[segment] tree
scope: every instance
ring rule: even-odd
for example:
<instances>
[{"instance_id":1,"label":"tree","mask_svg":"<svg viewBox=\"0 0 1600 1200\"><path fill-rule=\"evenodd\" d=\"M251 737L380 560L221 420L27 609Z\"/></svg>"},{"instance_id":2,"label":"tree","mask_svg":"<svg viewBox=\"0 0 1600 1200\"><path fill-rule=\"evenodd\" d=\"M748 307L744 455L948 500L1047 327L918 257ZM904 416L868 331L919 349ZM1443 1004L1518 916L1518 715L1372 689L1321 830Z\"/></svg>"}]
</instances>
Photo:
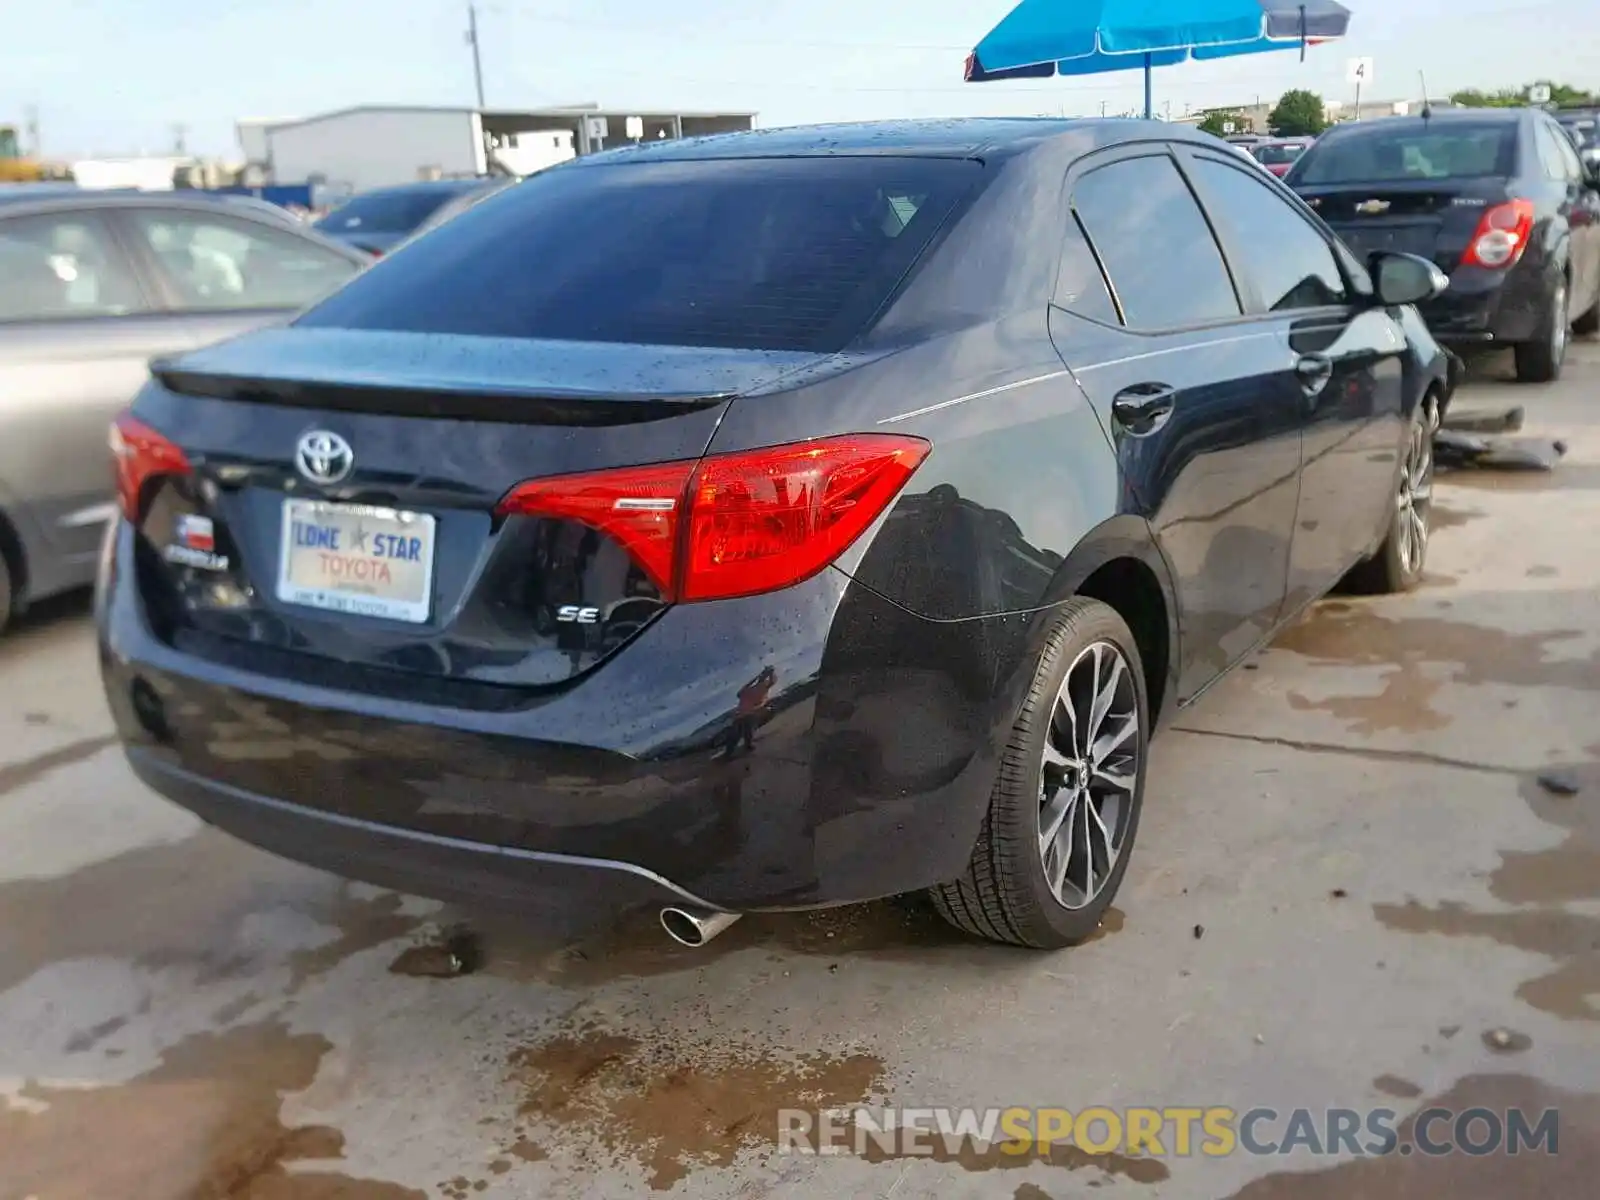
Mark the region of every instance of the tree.
<instances>
[{"instance_id":1,"label":"tree","mask_svg":"<svg viewBox=\"0 0 1600 1200\"><path fill-rule=\"evenodd\" d=\"M1540 83L1550 86L1551 103L1558 105L1582 105L1600 103L1600 97L1576 87L1547 80L1541 80L1520 89L1501 89L1490 91L1479 89L1466 89L1453 93L1450 97L1451 103L1463 107L1523 107L1529 103L1528 97L1532 87Z\"/></svg>"},{"instance_id":2,"label":"tree","mask_svg":"<svg viewBox=\"0 0 1600 1200\"><path fill-rule=\"evenodd\" d=\"M1269 115L1268 124L1273 134L1280 137L1299 137L1316 136L1328 127L1325 102L1319 94L1303 89L1295 89L1285 93Z\"/></svg>"},{"instance_id":3,"label":"tree","mask_svg":"<svg viewBox=\"0 0 1600 1200\"><path fill-rule=\"evenodd\" d=\"M1230 133L1237 133L1245 130L1247 123L1244 117L1235 110L1215 110L1207 113L1198 125L1199 130L1222 138ZM1232 130L1226 128L1231 122Z\"/></svg>"}]
</instances>

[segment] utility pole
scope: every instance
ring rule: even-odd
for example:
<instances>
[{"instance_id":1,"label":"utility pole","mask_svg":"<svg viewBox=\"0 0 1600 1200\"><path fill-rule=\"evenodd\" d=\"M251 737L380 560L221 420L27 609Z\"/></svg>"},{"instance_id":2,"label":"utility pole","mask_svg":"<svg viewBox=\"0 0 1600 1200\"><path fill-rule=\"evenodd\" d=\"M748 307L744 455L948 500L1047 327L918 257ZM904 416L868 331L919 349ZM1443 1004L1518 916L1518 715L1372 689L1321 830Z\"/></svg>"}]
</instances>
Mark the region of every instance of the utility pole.
<instances>
[{"instance_id":1,"label":"utility pole","mask_svg":"<svg viewBox=\"0 0 1600 1200\"><path fill-rule=\"evenodd\" d=\"M28 153L35 159L42 157L42 144L40 134L39 110L37 106L29 104L25 110L25 124L28 142Z\"/></svg>"},{"instance_id":2,"label":"utility pole","mask_svg":"<svg viewBox=\"0 0 1600 1200\"><path fill-rule=\"evenodd\" d=\"M186 140L187 126L181 123L177 123L172 126L173 138L173 148L175 156L182 157L186 155Z\"/></svg>"},{"instance_id":3,"label":"utility pole","mask_svg":"<svg viewBox=\"0 0 1600 1200\"><path fill-rule=\"evenodd\" d=\"M476 89L477 105L481 110L485 104L477 21L476 4L468 3L469 24L465 40L471 48Z\"/></svg>"}]
</instances>

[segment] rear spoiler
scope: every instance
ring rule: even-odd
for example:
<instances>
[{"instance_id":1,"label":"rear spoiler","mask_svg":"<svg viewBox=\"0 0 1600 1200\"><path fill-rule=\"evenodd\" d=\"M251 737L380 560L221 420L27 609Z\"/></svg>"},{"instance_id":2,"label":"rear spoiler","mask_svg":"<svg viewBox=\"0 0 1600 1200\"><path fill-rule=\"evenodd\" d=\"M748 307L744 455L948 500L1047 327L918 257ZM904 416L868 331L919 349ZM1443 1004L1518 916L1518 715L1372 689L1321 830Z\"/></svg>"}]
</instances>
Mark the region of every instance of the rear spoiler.
<instances>
[{"instance_id":1,"label":"rear spoiler","mask_svg":"<svg viewBox=\"0 0 1600 1200\"><path fill-rule=\"evenodd\" d=\"M575 426L623 425L659 420L728 402L737 393L699 394L627 394L522 390L514 388L459 390L293 380L269 377L235 375L183 368L171 360L157 359L150 364L151 375L166 389L179 395L301 408L410 417Z\"/></svg>"}]
</instances>

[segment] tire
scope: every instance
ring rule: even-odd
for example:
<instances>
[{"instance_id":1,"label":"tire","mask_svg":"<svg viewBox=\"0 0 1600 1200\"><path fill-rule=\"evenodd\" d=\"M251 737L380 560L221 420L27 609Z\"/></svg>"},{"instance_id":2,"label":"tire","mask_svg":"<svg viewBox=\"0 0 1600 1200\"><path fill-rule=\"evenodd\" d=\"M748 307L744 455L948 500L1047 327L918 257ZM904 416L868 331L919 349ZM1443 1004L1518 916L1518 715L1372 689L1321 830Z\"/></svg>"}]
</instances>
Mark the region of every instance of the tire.
<instances>
[{"instance_id":1,"label":"tire","mask_svg":"<svg viewBox=\"0 0 1600 1200\"><path fill-rule=\"evenodd\" d=\"M1514 348L1517 380L1524 383L1547 383L1557 381L1561 374L1569 338L1570 318L1567 310L1568 290L1564 277L1554 288L1548 301L1535 339L1529 342L1516 344Z\"/></svg>"},{"instance_id":2,"label":"tire","mask_svg":"<svg viewBox=\"0 0 1600 1200\"><path fill-rule=\"evenodd\" d=\"M1345 590L1368 594L1399 594L1413 589L1422 581L1430 537L1434 466L1432 439L1438 427L1437 398L1431 393L1424 398L1413 417L1390 510L1389 527L1378 551L1351 571L1344 582Z\"/></svg>"},{"instance_id":3,"label":"tire","mask_svg":"<svg viewBox=\"0 0 1600 1200\"><path fill-rule=\"evenodd\" d=\"M17 599L11 566L4 552L0 549L0 635L3 635L13 616L17 603Z\"/></svg>"},{"instance_id":4,"label":"tire","mask_svg":"<svg viewBox=\"0 0 1600 1200\"><path fill-rule=\"evenodd\" d=\"M930 891L933 906L949 923L980 938L1038 949L1059 949L1079 943L1095 933L1122 883L1137 832L1148 758L1149 710L1142 664L1134 637L1119 614L1103 602L1080 597L1070 600L1056 612L1027 697L999 762L988 810L965 874ZM1046 844L1042 827L1048 812L1060 831ZM1047 844L1049 861L1062 880L1055 891L1046 876ZM1069 739L1066 733L1068 711L1080 718ZM1096 693L1109 702L1095 723ZM1097 744L1098 754L1085 763L1084 743ZM1065 843L1075 847L1062 858Z\"/></svg>"},{"instance_id":5,"label":"tire","mask_svg":"<svg viewBox=\"0 0 1600 1200\"><path fill-rule=\"evenodd\" d=\"M1600 300L1597 300L1595 305L1586 313L1574 320L1572 326L1572 331L1576 336L1588 337L1600 333Z\"/></svg>"}]
</instances>

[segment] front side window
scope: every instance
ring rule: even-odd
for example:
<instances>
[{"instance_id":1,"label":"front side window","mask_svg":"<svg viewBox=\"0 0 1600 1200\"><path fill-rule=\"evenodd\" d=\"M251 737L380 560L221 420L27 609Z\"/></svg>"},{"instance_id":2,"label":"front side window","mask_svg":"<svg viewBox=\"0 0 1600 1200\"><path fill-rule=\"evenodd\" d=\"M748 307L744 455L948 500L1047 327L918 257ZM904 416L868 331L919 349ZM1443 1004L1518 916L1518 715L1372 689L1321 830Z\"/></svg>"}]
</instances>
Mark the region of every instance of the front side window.
<instances>
[{"instance_id":1,"label":"front side window","mask_svg":"<svg viewBox=\"0 0 1600 1200\"><path fill-rule=\"evenodd\" d=\"M1128 326L1138 329L1169 328L1240 316L1240 309L1222 254L1195 198L1172 160L1164 155L1126 159L1088 172L1075 184L1073 206L1106 269Z\"/></svg>"},{"instance_id":2,"label":"front side window","mask_svg":"<svg viewBox=\"0 0 1600 1200\"><path fill-rule=\"evenodd\" d=\"M97 218L81 214L27 216L0 221L0 321L16 321L115 316L144 310L146 306L140 287L121 252Z\"/></svg>"},{"instance_id":3,"label":"front side window","mask_svg":"<svg viewBox=\"0 0 1600 1200\"><path fill-rule=\"evenodd\" d=\"M177 291L181 308L204 310L299 309L326 295L359 271L357 264L291 231L201 212L139 209L127 211L136 233L151 250Z\"/></svg>"},{"instance_id":4,"label":"front side window","mask_svg":"<svg viewBox=\"0 0 1600 1200\"><path fill-rule=\"evenodd\" d=\"M1201 156L1194 167L1198 187L1206 194L1210 211L1229 228L1231 249L1236 261L1253 280L1265 306L1272 312L1344 304L1349 299L1344 278L1327 241L1294 207L1258 176L1216 159Z\"/></svg>"}]
</instances>

